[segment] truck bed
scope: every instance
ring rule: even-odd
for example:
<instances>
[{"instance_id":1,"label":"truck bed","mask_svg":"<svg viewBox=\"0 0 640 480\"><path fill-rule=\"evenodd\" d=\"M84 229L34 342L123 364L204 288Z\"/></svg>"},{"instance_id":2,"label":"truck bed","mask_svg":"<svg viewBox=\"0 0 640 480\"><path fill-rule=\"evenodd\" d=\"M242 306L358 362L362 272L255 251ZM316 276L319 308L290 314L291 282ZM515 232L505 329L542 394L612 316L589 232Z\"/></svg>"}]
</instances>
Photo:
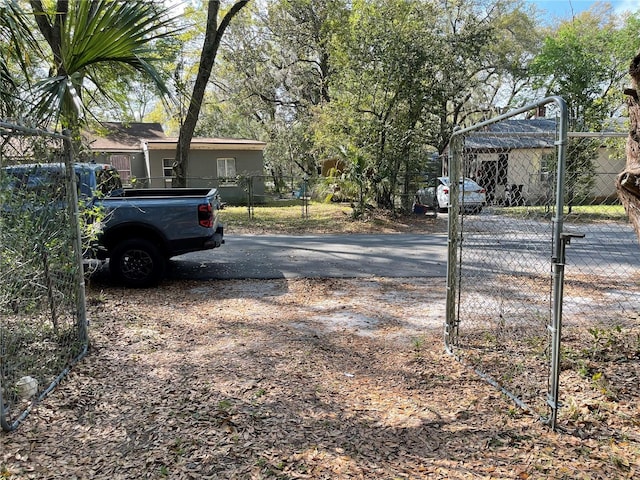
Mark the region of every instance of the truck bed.
<instances>
[{"instance_id":1,"label":"truck bed","mask_svg":"<svg viewBox=\"0 0 640 480\"><path fill-rule=\"evenodd\" d=\"M215 195L215 188L211 189L207 188L152 188L148 189L125 189L121 190L116 194L111 196L118 198L149 197L190 197L188 196L201 197Z\"/></svg>"}]
</instances>

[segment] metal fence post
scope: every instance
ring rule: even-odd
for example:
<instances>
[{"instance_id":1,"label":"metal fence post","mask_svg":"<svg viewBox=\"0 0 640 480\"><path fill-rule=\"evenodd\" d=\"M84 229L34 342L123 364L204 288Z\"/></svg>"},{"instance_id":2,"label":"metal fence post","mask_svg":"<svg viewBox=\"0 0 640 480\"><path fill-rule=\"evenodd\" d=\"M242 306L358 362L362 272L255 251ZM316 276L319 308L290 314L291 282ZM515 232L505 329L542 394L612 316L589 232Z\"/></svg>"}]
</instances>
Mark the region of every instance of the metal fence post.
<instances>
[{"instance_id":1,"label":"metal fence post","mask_svg":"<svg viewBox=\"0 0 640 480\"><path fill-rule=\"evenodd\" d=\"M445 337L445 348L451 353L456 340L458 320L458 315L456 314L458 277L458 266L457 257L459 245L459 233L458 224L459 206L458 191L459 193L458 181L450 181L450 205L448 213L448 247L447 280L446 317L444 337ZM457 179L460 175L460 165L463 152L463 136L454 134L451 139L449 151L449 178ZM437 208L437 198L435 202Z\"/></svg>"},{"instance_id":2,"label":"metal fence post","mask_svg":"<svg viewBox=\"0 0 640 480\"><path fill-rule=\"evenodd\" d=\"M252 219L254 215L254 209L253 186L253 176L246 177L247 195L247 207L249 219Z\"/></svg>"},{"instance_id":3,"label":"metal fence post","mask_svg":"<svg viewBox=\"0 0 640 480\"><path fill-rule=\"evenodd\" d=\"M303 183L301 192L302 208L302 218L309 218L309 213L308 211L310 195L308 189L309 178L305 175L303 178Z\"/></svg>"},{"instance_id":4,"label":"metal fence post","mask_svg":"<svg viewBox=\"0 0 640 480\"><path fill-rule=\"evenodd\" d=\"M74 222L71 230L73 247L75 251L78 270L77 279L77 317L79 340L85 344L85 346L82 356L86 353L88 346L88 334L86 310L86 296L83 266L84 262L83 258L82 237L80 225L80 218L77 180L74 169L73 146L70 137L71 131L65 131L63 140L66 177L68 179L67 198L69 213L69 217Z\"/></svg>"},{"instance_id":5,"label":"metal fence post","mask_svg":"<svg viewBox=\"0 0 640 480\"><path fill-rule=\"evenodd\" d=\"M533 104L455 132L449 143L449 224L446 315L444 337L446 350L462 360L468 359L470 365L486 379L503 388L519 405L526 406L520 395L541 401L541 417L555 430L559 407L559 391L563 293L566 246L573 236L563 232L564 209L567 179L568 107L561 97L549 97ZM527 140L524 144L539 148L555 148L555 210L551 219L535 209L551 204L540 187L546 164L541 157L514 157L505 167L501 167L500 149L518 149L518 143L513 141L518 135ZM489 177L485 168L495 168L493 182L487 192L487 215L468 216L461 212L465 207L458 180L464 176L473 176L481 182ZM509 126L492 128L494 124L513 119L528 111L550 103L556 104L557 113L554 129L542 128L538 131L508 130ZM547 383L546 399L535 396L534 384L521 385L513 381L528 364L524 357L528 353L542 359L543 351L539 349L539 335L547 336L546 362L550 370L539 372L540 380ZM534 180L530 198L512 202L497 196L489 198L497 189L499 172L503 173L500 186L517 188L529 178ZM527 302L523 288L548 289L547 315L539 306ZM533 258L547 248L546 271L543 264L520 264L522 256ZM521 216L522 225L529 230L520 232L512 219ZM507 362L502 369L494 361L504 352ZM471 318L473 322L462 332L463 323ZM508 357L510 352L524 355L515 359ZM509 162L513 151L509 150L503 161ZM515 165L521 172L506 171ZM526 343L519 343L524 332Z\"/></svg>"},{"instance_id":6,"label":"metal fence post","mask_svg":"<svg viewBox=\"0 0 640 480\"><path fill-rule=\"evenodd\" d=\"M556 202L553 226L553 245L554 251L552 261L553 281L552 310L551 323L548 327L551 337L551 357L548 397L547 401L551 411L548 423L555 431L558 411L561 405L559 401L560 353L562 322L562 310L564 275L565 257L565 239L563 235L564 198L565 186L566 160L568 137L568 111L566 103L561 97L555 99L560 109L558 132L558 137L556 142L557 160L556 187Z\"/></svg>"}]
</instances>

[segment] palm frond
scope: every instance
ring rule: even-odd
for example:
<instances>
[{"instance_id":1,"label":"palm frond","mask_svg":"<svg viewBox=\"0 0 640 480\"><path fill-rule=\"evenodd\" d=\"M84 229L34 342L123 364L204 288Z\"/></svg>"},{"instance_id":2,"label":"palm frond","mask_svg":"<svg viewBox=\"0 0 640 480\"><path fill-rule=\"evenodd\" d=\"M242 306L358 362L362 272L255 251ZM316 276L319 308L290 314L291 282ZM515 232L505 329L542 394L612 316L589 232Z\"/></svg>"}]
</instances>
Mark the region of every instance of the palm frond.
<instances>
[{"instance_id":1,"label":"palm frond","mask_svg":"<svg viewBox=\"0 0 640 480\"><path fill-rule=\"evenodd\" d=\"M41 53L40 46L33 34L33 27L28 21L28 16L22 9L18 1L14 0L0 1L0 113L4 116L20 115L21 106L19 88L23 83L29 85L29 74L30 60L32 56L31 52Z\"/></svg>"},{"instance_id":2,"label":"palm frond","mask_svg":"<svg viewBox=\"0 0 640 480\"><path fill-rule=\"evenodd\" d=\"M78 71L92 64L102 62L120 62L129 64L140 70L139 59L152 52L153 41L176 33L171 27L174 20L167 15L166 10L160 10L150 2L117 2L106 0L99 0L92 9L90 3L81 1L66 25L63 46L63 57L67 71Z\"/></svg>"},{"instance_id":3,"label":"palm frond","mask_svg":"<svg viewBox=\"0 0 640 480\"><path fill-rule=\"evenodd\" d=\"M173 26L176 18L169 17L167 9L148 1L86 0L76 0L70 8L65 21L62 25L60 49L60 63L57 67L58 76L39 82L36 86L34 114L51 118L56 109L61 112L61 120L66 121L79 118L82 107L82 92L86 78L93 77L92 72L108 64L119 64L135 69L150 78L162 95L168 95L169 91L161 76L152 64L154 60L153 42L162 38L174 35L177 31ZM108 92L102 90L101 94L108 96Z\"/></svg>"}]
</instances>

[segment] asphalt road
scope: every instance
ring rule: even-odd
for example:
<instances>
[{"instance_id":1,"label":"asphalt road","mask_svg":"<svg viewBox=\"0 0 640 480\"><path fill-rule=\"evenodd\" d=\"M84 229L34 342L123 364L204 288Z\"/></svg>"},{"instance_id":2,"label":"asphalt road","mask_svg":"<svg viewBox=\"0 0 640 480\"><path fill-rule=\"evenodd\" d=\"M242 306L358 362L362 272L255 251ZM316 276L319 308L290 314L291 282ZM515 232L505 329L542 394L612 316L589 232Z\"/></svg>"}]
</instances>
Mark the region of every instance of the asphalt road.
<instances>
[{"instance_id":1,"label":"asphalt road","mask_svg":"<svg viewBox=\"0 0 640 480\"><path fill-rule=\"evenodd\" d=\"M252 278L259 279L304 277L309 278L335 277L340 278L389 277L424 278L435 277L443 280L446 276L447 246L447 234L347 234L343 235L227 235L225 245L218 249L187 254L172 259L168 278L181 279L233 279ZM490 234L474 234L474 224L470 222L465 248L475 262L475 267L483 271L515 270L549 272L551 268L551 232L548 227L535 222L519 222L511 226L502 219L483 216L474 220L483 224L481 230ZM640 270L638 255L638 242L630 225L609 224L584 224L575 226L568 225L566 230L584 234L586 238L576 239L567 247L567 264L570 271L585 274L598 273L605 269L619 276L636 275ZM540 234L539 228L549 232Z\"/></svg>"},{"instance_id":2,"label":"asphalt road","mask_svg":"<svg viewBox=\"0 0 640 480\"><path fill-rule=\"evenodd\" d=\"M348 234L344 235L309 235L301 236L279 235L225 235L225 244L217 249L186 254L172 259L168 278L201 280L212 279L261 279L305 277L310 278L332 277L345 278L358 278L378 276L387 277L446 277L447 249L447 234L426 235L422 234L404 234L360 235Z\"/></svg>"},{"instance_id":3,"label":"asphalt road","mask_svg":"<svg viewBox=\"0 0 640 480\"><path fill-rule=\"evenodd\" d=\"M198 280L231 279L400 277L409 278L433 278L444 284L446 276L447 250L447 234L346 234L342 235L225 235L226 242L221 248L182 255L172 259L166 276L170 279ZM533 222L508 224L488 216L482 216L468 223L469 233L465 241L465 268L471 268L479 275L495 273L505 269L512 273L516 271L546 273L551 271L551 256L550 231L540 236L536 232L539 226ZM613 224L592 224L588 225L569 226L568 230L586 234L585 238L575 239L567 249L567 272L591 275L608 271L619 277L640 275L639 246L632 227ZM474 233L475 227L480 227L481 234ZM103 270L96 277L107 273Z\"/></svg>"}]
</instances>

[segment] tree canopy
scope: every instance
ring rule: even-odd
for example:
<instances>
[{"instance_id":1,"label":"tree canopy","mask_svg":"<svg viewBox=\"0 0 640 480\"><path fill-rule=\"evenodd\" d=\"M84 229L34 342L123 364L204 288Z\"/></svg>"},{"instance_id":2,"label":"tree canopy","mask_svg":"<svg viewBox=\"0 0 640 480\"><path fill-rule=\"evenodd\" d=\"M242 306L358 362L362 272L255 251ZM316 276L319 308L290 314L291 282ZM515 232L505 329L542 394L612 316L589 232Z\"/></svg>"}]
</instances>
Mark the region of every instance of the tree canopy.
<instances>
[{"instance_id":1,"label":"tree canopy","mask_svg":"<svg viewBox=\"0 0 640 480\"><path fill-rule=\"evenodd\" d=\"M536 86L540 87L546 95L552 94L562 96L568 103L574 127L581 130L594 129L598 130L606 120L620 114L624 104L622 95L623 87L626 81L629 59L633 57L638 45L637 33L640 29L640 16L636 14L621 18L613 13L610 6L598 6L593 10L588 11L560 24L556 31L546 37L540 51L530 64L530 72Z\"/></svg>"},{"instance_id":2,"label":"tree canopy","mask_svg":"<svg viewBox=\"0 0 640 480\"><path fill-rule=\"evenodd\" d=\"M432 157L446 150L452 130L549 95L562 95L570 105L574 129L598 129L623 113L623 91L628 61L637 49L640 13L618 14L604 3L553 26L540 26L535 9L524 2L465 0L442 2L427 0L241 0L189 2L177 25L168 8L158 2L4 0L1 4L0 114L7 117L31 115L48 124L79 125L82 112L91 111L102 120L134 118L142 121L151 101L148 86L153 86L156 103L152 118L180 136L175 165L179 184L183 184L188 174L188 147L193 135L253 137L267 142L266 165L277 186L285 175L315 175L322 162L330 161L361 188L363 199L391 208L396 194L408 191L408 179L429 169ZM173 104L157 103L157 95L171 92L179 101Z\"/></svg>"}]
</instances>

